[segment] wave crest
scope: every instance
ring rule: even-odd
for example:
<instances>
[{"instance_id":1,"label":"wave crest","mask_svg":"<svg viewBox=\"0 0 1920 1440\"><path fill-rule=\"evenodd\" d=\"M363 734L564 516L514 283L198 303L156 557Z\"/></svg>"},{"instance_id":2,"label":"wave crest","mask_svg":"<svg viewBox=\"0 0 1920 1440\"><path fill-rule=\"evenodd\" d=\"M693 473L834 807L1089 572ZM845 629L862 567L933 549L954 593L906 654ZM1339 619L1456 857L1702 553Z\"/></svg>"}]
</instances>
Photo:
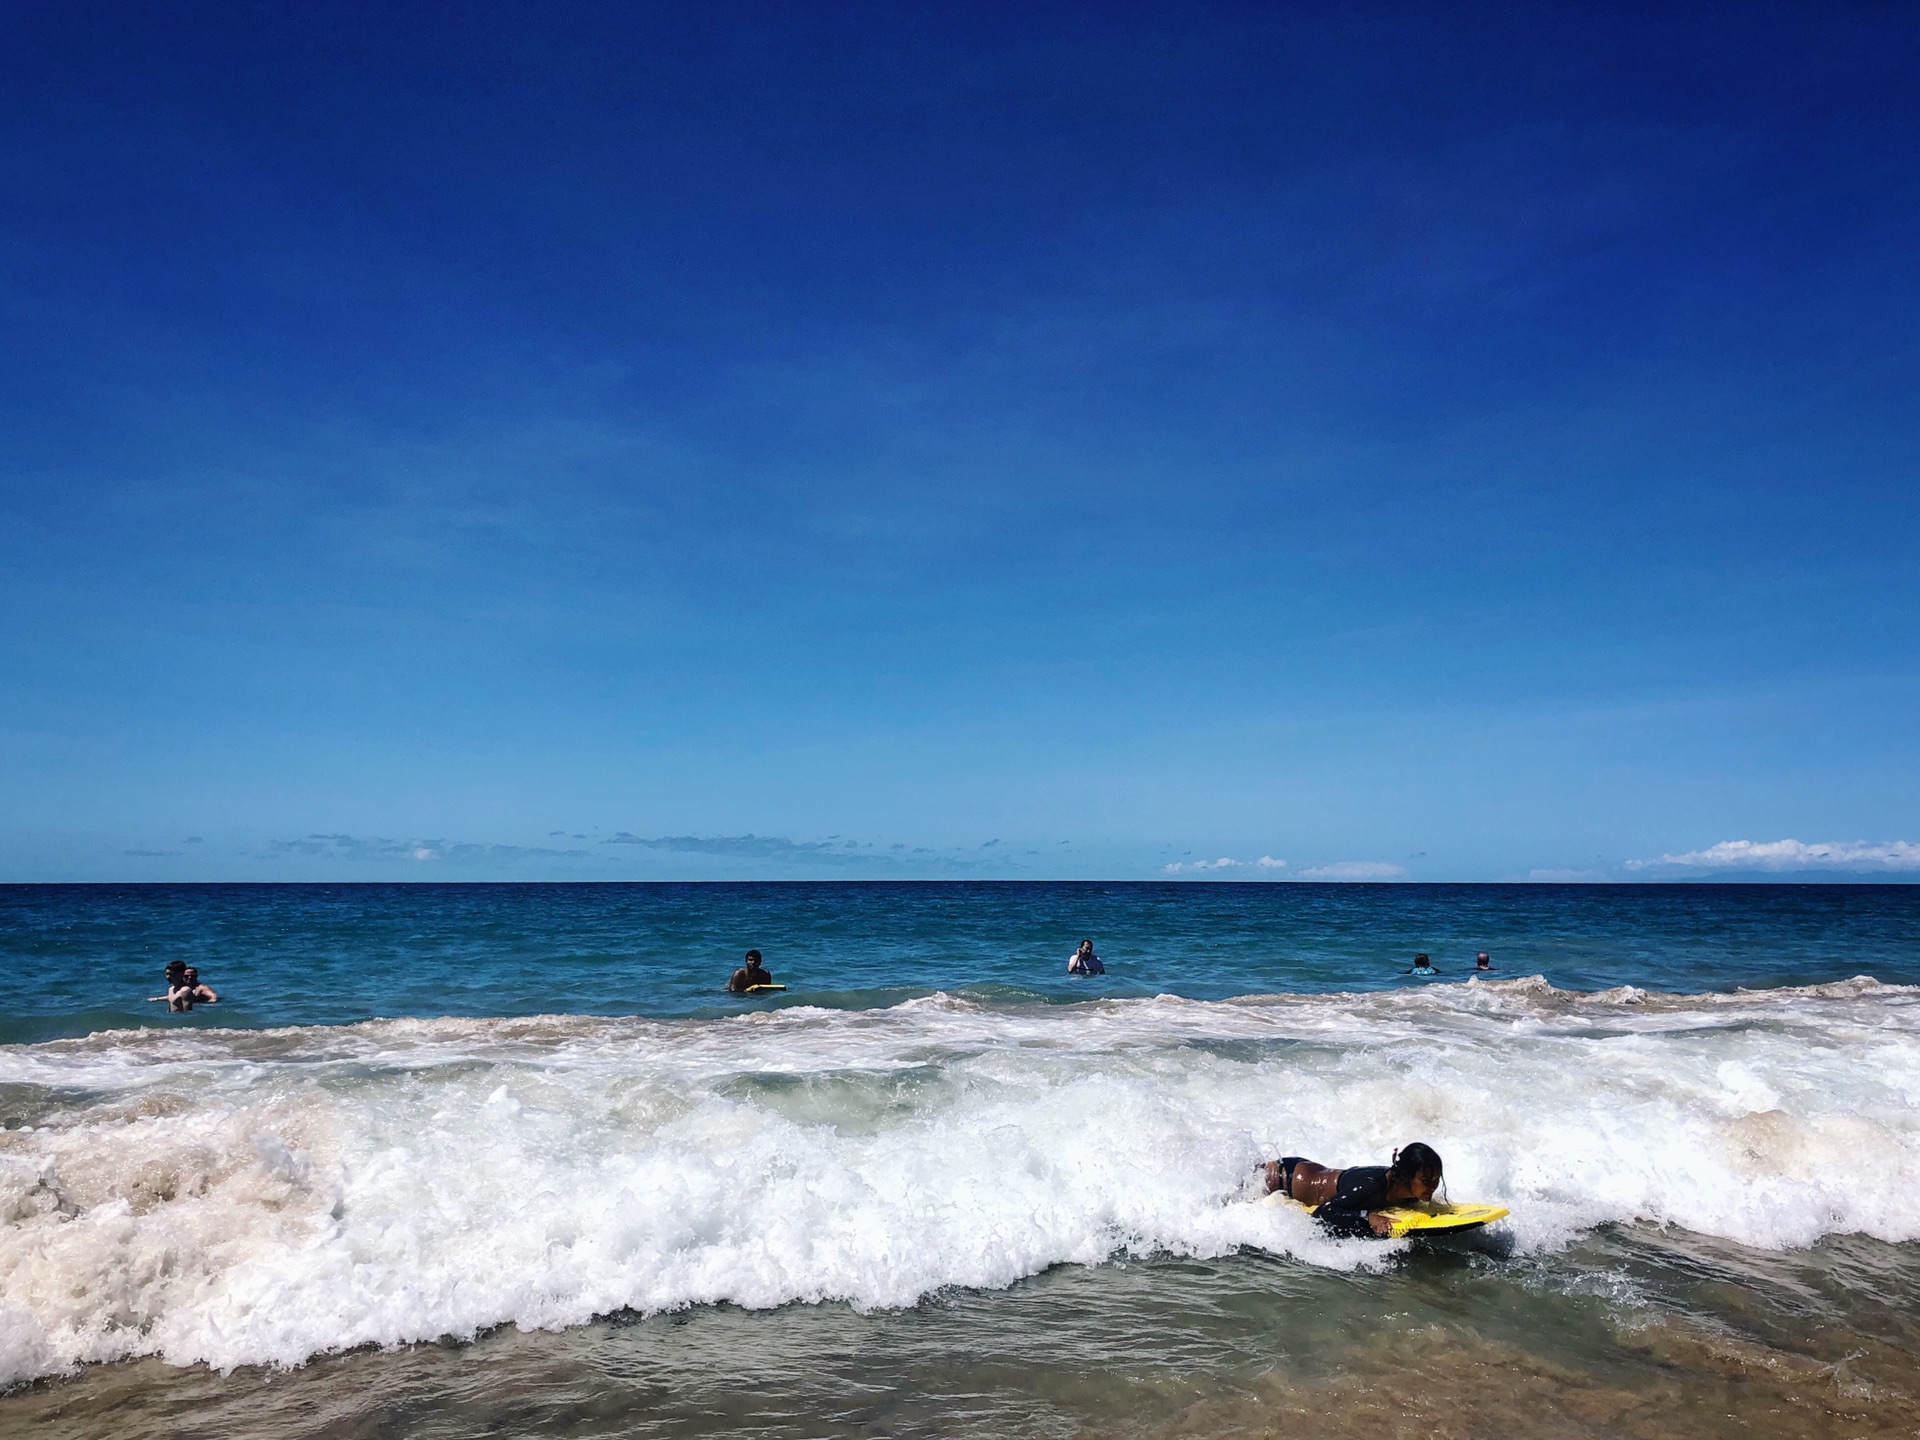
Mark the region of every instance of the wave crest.
<instances>
[{"instance_id":1,"label":"wave crest","mask_svg":"<svg viewBox=\"0 0 1920 1440\"><path fill-rule=\"evenodd\" d=\"M0 1136L0 1376L15 1381L86 1362L153 1353L175 1362L295 1364L321 1351L470 1334L503 1321L542 1327L721 1300L755 1307L836 1298L864 1306L902 1306L945 1286L999 1287L1058 1263L1098 1263L1125 1249L1212 1255L1251 1244L1323 1265L1385 1264L1387 1248L1326 1240L1303 1216L1242 1203L1254 1162L1282 1151L1368 1164L1413 1137L1441 1148L1453 1194L1510 1205L1518 1247L1547 1247L1610 1220L1670 1223L1756 1246L1804 1245L1838 1230L1920 1239L1920 990L1869 981L1710 996L1558 991L1535 976L1374 994L1130 1000L1003 1008L936 994L880 1011L790 1009L715 1021L611 1019L395 1020L324 1030L123 1033L0 1051L0 1082L23 1126Z\"/></svg>"}]
</instances>

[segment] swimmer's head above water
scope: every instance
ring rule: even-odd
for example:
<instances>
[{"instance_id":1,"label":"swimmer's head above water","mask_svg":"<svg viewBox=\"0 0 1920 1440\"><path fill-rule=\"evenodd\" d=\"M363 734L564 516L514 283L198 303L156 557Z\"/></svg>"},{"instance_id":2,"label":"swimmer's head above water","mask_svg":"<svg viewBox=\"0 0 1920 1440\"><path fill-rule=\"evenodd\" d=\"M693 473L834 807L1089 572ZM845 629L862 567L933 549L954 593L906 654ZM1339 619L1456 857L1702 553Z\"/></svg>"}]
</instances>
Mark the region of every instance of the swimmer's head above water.
<instances>
[{"instance_id":1,"label":"swimmer's head above water","mask_svg":"<svg viewBox=\"0 0 1920 1440\"><path fill-rule=\"evenodd\" d=\"M1423 1142L1412 1142L1394 1152L1387 1179L1390 1191L1403 1190L1415 1200L1424 1203L1433 1197L1443 1180L1443 1164L1437 1152Z\"/></svg>"}]
</instances>

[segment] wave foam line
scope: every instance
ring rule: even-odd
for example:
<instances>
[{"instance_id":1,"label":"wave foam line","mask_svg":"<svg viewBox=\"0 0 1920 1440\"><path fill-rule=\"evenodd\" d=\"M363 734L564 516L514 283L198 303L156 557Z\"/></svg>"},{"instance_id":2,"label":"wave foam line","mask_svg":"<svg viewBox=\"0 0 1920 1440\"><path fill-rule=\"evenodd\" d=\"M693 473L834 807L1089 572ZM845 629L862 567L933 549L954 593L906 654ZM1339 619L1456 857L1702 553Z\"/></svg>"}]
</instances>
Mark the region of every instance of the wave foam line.
<instances>
[{"instance_id":1,"label":"wave foam line","mask_svg":"<svg viewBox=\"0 0 1920 1440\"><path fill-rule=\"evenodd\" d=\"M124 1032L0 1051L0 1090L27 1124L0 1134L0 1384L141 1354L212 1365L295 1364L323 1351L473 1334L497 1323L559 1328L603 1314L729 1301L751 1308L838 1298L866 1308L905 1305L945 1286L1000 1287L1059 1263L1096 1264L1125 1249L1212 1255L1254 1245L1329 1267L1384 1263L1391 1247L1325 1240L1302 1215L1244 1204L1251 1166L1282 1151L1368 1164L1413 1137L1441 1148L1452 1194L1508 1204L1521 1248L1551 1247L1605 1221L1654 1220L1760 1247L1802 1246L1834 1231L1920 1239L1920 990L1859 981L1795 990L1695 996L1559 992L1539 981L1474 982L1413 992L1200 1002L1166 998L1004 1010L941 996L868 1013L795 1009L719 1021L445 1020L267 1032Z\"/></svg>"}]
</instances>

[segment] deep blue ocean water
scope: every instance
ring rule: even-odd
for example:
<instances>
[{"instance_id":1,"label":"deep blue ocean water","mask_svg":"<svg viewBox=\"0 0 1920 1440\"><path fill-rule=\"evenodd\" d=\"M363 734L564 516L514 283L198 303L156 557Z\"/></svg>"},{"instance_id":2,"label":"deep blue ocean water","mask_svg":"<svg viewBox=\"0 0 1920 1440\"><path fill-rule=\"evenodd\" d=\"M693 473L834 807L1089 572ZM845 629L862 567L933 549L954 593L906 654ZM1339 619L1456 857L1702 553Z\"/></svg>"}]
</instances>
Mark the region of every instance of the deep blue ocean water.
<instances>
[{"instance_id":1,"label":"deep blue ocean water","mask_svg":"<svg viewBox=\"0 0 1920 1440\"><path fill-rule=\"evenodd\" d=\"M705 1016L731 1013L744 1004L873 1008L939 990L1010 1005L1167 993L1206 1000L1251 993L1347 991L1460 980L1485 948L1502 977L1540 973L1560 989L1597 990L1622 985L1685 993L1812 984L1865 974L1889 983L1920 983L1920 885L1345 885L1185 883L825 883L0 886L0 960L17 979L0 1042L18 1044L136 1025L254 1027L347 1023L377 1017L577 1015ZM143 998L161 992L164 964L176 958L198 966L222 1002L178 1017ZM761 948L786 996L744 1003L720 992L746 948ZM1068 978L1064 962L1081 937L1092 937L1109 970L1102 980ZM1415 950L1429 951L1443 975L1435 982L1405 976Z\"/></svg>"}]
</instances>

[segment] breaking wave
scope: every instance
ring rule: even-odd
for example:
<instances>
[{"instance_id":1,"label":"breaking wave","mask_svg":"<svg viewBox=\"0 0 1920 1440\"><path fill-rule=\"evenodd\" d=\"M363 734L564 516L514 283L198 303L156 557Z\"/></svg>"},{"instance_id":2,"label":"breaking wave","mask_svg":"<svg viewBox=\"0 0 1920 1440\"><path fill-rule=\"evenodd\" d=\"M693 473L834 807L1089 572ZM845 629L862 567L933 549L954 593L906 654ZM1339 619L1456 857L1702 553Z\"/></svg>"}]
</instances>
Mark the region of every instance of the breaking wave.
<instances>
[{"instance_id":1,"label":"breaking wave","mask_svg":"<svg viewBox=\"0 0 1920 1440\"><path fill-rule=\"evenodd\" d=\"M560 1328L603 1314L727 1301L751 1308L839 1298L861 1307L905 1306L944 1287L1001 1287L1058 1263L1096 1264L1125 1250L1214 1255L1251 1245L1326 1267L1390 1263L1397 1247L1327 1239L1300 1214L1243 1204L1253 1164L1287 1150L1338 1163L1375 1163L1413 1137L1442 1150L1452 1195L1510 1205L1515 1246L1548 1249L1604 1222L1661 1222L1763 1248L1806 1246L1829 1232L1920 1239L1920 989L1860 981L1729 995L1581 994L1525 979L1370 994L993 1006L944 995L868 1012L793 1008L720 1020L403 1020L273 1031L125 1031L0 1052L0 1384L141 1354L179 1363L293 1365L323 1351L472 1334L501 1323Z\"/></svg>"}]
</instances>

